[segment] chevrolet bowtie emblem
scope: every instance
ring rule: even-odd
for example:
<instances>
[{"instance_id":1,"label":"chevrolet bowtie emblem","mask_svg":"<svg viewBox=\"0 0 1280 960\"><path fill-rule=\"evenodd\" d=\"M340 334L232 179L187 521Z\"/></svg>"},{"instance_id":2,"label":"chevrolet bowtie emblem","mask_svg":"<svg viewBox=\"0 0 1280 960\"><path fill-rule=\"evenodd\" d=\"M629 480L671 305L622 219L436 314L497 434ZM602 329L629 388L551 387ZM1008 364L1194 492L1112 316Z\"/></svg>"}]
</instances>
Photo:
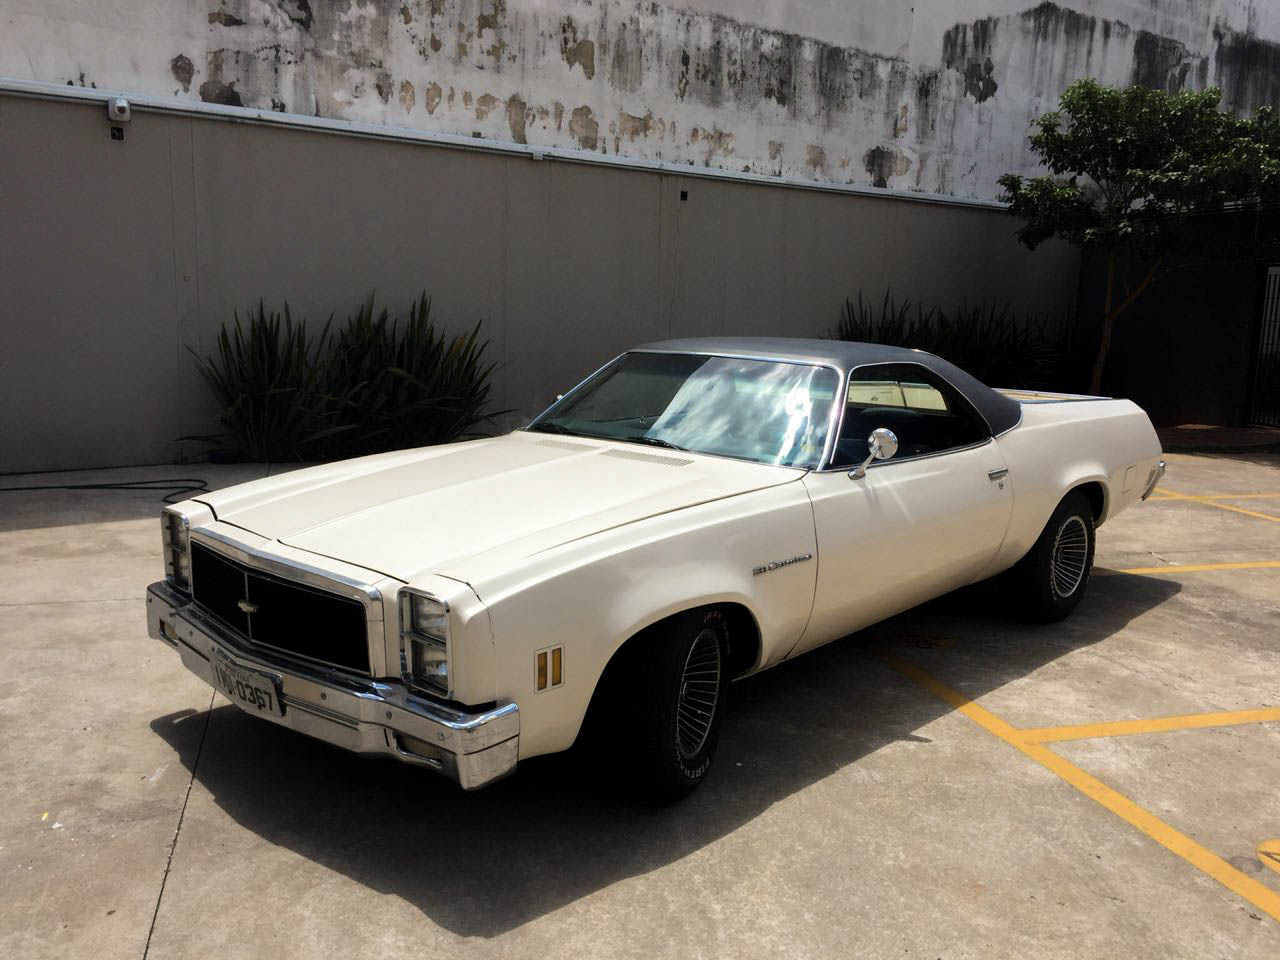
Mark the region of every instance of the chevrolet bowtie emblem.
<instances>
[{"instance_id":1,"label":"chevrolet bowtie emblem","mask_svg":"<svg viewBox=\"0 0 1280 960\"><path fill-rule=\"evenodd\" d=\"M237 605L240 610L246 614L255 614L258 610L258 606L246 599L242 599L238 601Z\"/></svg>"}]
</instances>

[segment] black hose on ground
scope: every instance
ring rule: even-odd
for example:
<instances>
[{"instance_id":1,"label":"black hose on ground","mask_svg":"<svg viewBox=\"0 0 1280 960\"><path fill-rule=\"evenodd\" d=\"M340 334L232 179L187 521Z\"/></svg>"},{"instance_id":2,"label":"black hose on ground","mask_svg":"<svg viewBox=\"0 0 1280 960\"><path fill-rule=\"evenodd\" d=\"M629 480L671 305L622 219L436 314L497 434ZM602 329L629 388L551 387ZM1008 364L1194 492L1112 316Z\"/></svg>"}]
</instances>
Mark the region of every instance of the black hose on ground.
<instances>
[{"instance_id":1,"label":"black hose on ground","mask_svg":"<svg viewBox=\"0 0 1280 960\"><path fill-rule=\"evenodd\" d=\"M158 478L153 480L129 480L100 483L33 485L12 487L0 487L0 493L9 492L61 490L135 490L160 492L169 491L162 499L165 504L172 504L188 498L187 494L209 492L205 478Z\"/></svg>"}]
</instances>

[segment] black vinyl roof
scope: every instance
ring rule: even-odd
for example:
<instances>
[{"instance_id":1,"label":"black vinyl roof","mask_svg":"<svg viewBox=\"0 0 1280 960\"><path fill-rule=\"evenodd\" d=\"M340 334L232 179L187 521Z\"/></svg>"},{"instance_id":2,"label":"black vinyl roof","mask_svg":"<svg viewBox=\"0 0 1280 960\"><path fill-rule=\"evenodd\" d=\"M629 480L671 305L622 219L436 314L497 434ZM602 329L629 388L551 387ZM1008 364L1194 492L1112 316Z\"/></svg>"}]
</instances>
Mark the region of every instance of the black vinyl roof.
<instances>
[{"instance_id":1,"label":"black vinyl roof","mask_svg":"<svg viewBox=\"0 0 1280 960\"><path fill-rule=\"evenodd\" d=\"M1020 423L1022 412L1020 403L991 389L948 361L924 351L870 343L835 340L773 337L708 337L672 339L644 344L632 349L645 352L688 353L773 360L826 365L839 369L843 378L860 366L890 363L918 364L949 383L965 396L986 420L993 434L1003 433Z\"/></svg>"}]
</instances>

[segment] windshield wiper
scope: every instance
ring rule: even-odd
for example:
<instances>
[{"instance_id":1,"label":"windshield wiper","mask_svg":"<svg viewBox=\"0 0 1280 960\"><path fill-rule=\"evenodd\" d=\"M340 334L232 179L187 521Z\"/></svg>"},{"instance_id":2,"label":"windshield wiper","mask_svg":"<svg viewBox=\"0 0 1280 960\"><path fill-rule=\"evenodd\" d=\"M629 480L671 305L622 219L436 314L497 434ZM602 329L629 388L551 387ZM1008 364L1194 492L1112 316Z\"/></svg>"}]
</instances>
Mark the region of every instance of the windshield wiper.
<instances>
[{"instance_id":1,"label":"windshield wiper","mask_svg":"<svg viewBox=\"0 0 1280 960\"><path fill-rule=\"evenodd\" d=\"M562 425L548 421L544 421L533 425L527 429L531 431L543 432L574 436L579 434Z\"/></svg>"},{"instance_id":2,"label":"windshield wiper","mask_svg":"<svg viewBox=\"0 0 1280 960\"><path fill-rule=\"evenodd\" d=\"M647 436L642 435L616 437L616 439L628 442L642 443L666 448L681 451L687 452L686 448L675 444L658 437Z\"/></svg>"},{"instance_id":3,"label":"windshield wiper","mask_svg":"<svg viewBox=\"0 0 1280 960\"><path fill-rule=\"evenodd\" d=\"M531 426L527 429L534 432L542 432L596 439L602 439L641 443L685 452L685 448L660 438L642 435L622 436L609 436L597 434L593 434L572 430L560 424L549 421L542 421Z\"/></svg>"}]
</instances>

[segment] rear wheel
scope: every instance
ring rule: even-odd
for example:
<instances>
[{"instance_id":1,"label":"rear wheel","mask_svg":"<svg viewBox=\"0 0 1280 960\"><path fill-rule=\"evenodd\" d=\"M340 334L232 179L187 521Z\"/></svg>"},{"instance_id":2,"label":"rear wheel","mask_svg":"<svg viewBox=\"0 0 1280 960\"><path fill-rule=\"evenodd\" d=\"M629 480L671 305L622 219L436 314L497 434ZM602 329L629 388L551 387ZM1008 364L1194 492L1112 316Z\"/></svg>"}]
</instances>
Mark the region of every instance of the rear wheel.
<instances>
[{"instance_id":1,"label":"rear wheel","mask_svg":"<svg viewBox=\"0 0 1280 960\"><path fill-rule=\"evenodd\" d=\"M1020 606L1028 618L1041 622L1057 622L1068 616L1080 602L1090 578L1095 551L1095 530L1092 506L1083 494L1072 491L1061 501L1038 539L1026 556L1010 571L1009 584L1018 593Z\"/></svg>"}]
</instances>

